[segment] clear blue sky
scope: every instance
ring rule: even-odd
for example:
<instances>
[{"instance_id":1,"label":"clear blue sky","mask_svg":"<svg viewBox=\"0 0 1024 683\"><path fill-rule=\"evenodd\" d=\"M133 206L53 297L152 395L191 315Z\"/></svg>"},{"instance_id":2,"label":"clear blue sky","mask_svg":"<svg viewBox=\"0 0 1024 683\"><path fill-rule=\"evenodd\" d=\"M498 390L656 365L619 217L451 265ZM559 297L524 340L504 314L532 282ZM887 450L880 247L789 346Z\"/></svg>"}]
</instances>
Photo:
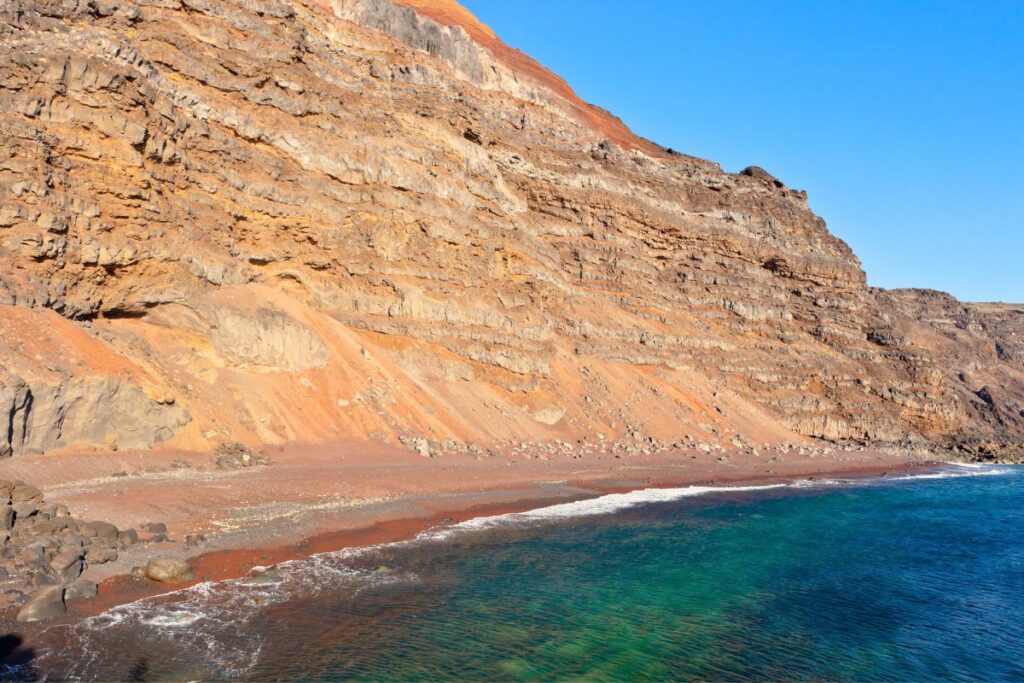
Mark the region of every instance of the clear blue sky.
<instances>
[{"instance_id":1,"label":"clear blue sky","mask_svg":"<svg viewBox=\"0 0 1024 683\"><path fill-rule=\"evenodd\" d=\"M729 172L759 164L793 187L809 190L811 205L862 259L870 284L886 287L918 286L946 290L965 300L1024 302L1024 0L730 1L699 0L462 0L465 5L511 45L520 48L566 78L583 98L610 109L642 136L684 152L718 161Z\"/></svg>"}]
</instances>

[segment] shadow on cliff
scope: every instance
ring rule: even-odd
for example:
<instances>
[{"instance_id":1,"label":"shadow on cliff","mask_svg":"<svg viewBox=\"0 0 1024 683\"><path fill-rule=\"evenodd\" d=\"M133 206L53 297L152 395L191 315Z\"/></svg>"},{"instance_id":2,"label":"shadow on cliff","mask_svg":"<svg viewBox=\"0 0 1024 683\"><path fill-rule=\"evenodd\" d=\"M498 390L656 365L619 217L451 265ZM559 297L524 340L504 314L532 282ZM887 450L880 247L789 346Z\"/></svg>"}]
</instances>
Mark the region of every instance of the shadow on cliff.
<instances>
[{"instance_id":1,"label":"shadow on cliff","mask_svg":"<svg viewBox=\"0 0 1024 683\"><path fill-rule=\"evenodd\" d=\"M17 634L7 634L0 637L0 681L36 681L41 679L40 673L33 664L35 657L35 650L29 647L23 647L24 638Z\"/></svg>"}]
</instances>

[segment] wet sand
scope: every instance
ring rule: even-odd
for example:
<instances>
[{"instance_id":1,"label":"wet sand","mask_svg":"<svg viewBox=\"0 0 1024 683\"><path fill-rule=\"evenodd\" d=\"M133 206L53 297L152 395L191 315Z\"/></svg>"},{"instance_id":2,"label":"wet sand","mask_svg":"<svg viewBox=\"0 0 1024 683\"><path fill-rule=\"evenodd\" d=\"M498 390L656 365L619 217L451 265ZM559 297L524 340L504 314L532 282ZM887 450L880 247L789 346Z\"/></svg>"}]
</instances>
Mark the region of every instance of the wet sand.
<instances>
[{"instance_id":1,"label":"wet sand","mask_svg":"<svg viewBox=\"0 0 1024 683\"><path fill-rule=\"evenodd\" d=\"M12 459L0 464L0 477L25 479L43 488L48 501L66 503L77 517L107 520L125 528L156 521L166 522L173 543L143 544L123 552L117 562L89 567L84 576L101 583L97 600L69 604L68 619L74 619L143 597L183 587L158 584L130 576L131 568L153 557L189 558L199 581L244 577L252 568L348 547L370 545L406 539L432 526L645 487L780 482L819 476L874 476L932 465L914 455L866 451L820 451L774 450L716 453L677 451L616 457L610 453L552 454L543 451L476 457L462 454L425 458L402 448L375 442L340 442L333 444L267 450L270 466L226 471L214 468L209 454L162 451L142 453L68 453ZM181 539L196 532L208 536L199 547L186 547Z\"/></svg>"}]
</instances>

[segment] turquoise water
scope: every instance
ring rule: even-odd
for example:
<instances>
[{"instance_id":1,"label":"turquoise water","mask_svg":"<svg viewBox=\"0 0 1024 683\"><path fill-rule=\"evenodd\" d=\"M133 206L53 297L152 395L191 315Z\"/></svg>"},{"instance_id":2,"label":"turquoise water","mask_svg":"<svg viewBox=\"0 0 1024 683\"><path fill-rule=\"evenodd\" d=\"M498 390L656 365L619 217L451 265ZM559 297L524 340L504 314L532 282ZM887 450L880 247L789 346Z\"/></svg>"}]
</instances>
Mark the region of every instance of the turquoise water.
<instances>
[{"instance_id":1,"label":"turquoise water","mask_svg":"<svg viewBox=\"0 0 1024 683\"><path fill-rule=\"evenodd\" d=\"M663 493L650 495L678 499L640 504L643 494L474 523L411 542L360 552L335 554L286 566L282 584L266 586L215 585L118 610L83 628L53 630L54 652L43 652L34 666L49 677L118 678L186 677L313 680L670 680L1024 680L1024 471L1008 468L953 471L957 474L986 475L829 484L690 495Z\"/></svg>"}]
</instances>

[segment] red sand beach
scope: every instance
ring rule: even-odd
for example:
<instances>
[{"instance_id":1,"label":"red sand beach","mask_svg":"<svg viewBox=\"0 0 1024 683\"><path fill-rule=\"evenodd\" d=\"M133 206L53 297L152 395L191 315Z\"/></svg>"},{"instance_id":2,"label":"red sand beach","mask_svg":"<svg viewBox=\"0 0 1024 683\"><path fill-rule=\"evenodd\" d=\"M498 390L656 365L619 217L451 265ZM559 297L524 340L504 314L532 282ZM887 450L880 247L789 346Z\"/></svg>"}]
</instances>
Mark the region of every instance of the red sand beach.
<instances>
[{"instance_id":1,"label":"red sand beach","mask_svg":"<svg viewBox=\"0 0 1024 683\"><path fill-rule=\"evenodd\" d=\"M0 477L26 479L43 488L49 501L65 503L78 518L107 520L125 528L158 521L167 523L172 542L140 545L121 553L117 562L89 567L84 576L101 583L99 599L71 604L68 619L173 588L130 576L131 568L155 557L189 558L199 581L245 576L253 567L346 547L377 544L412 537L429 526L638 488L687 485L782 481L826 475L867 476L919 467L928 463L914 455L863 450L787 449L714 453L676 451L620 457L595 449L553 454L541 448L506 449L493 456L445 455L428 459L406 450L375 442L340 442L328 445L287 447L268 452L272 465L234 470L216 470L208 454L163 451L143 453L98 452L66 453L8 460L0 465ZM200 532L208 539L197 547L186 547L181 539Z\"/></svg>"}]
</instances>

